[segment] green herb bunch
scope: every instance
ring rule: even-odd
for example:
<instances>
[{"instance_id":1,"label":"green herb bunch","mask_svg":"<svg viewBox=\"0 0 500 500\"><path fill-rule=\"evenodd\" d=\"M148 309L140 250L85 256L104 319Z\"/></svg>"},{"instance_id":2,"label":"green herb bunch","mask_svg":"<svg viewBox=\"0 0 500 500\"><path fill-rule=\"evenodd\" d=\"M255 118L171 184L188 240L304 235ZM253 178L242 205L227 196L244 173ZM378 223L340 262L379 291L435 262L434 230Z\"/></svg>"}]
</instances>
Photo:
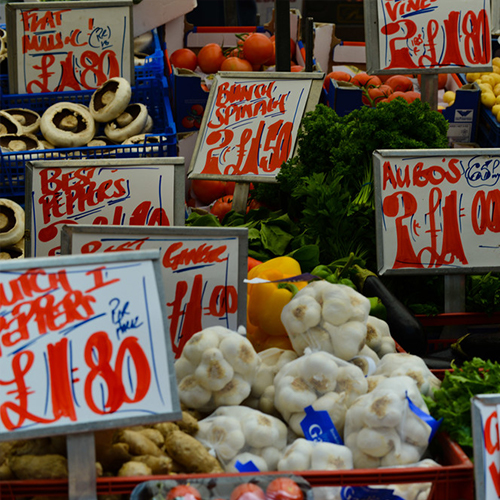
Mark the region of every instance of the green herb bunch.
<instances>
[{"instance_id":1,"label":"green herb bunch","mask_svg":"<svg viewBox=\"0 0 500 500\"><path fill-rule=\"evenodd\" d=\"M500 363L478 358L474 358L470 361L466 361L459 367L453 362L451 363L452 371L446 371L440 388L434 392L433 399L423 396L432 416L437 419L443 419L441 428L449 433L451 438L459 444L469 456L472 456L473 445L471 409L471 398L476 395L483 394L495 394L500 392Z\"/></svg>"},{"instance_id":2,"label":"green herb bunch","mask_svg":"<svg viewBox=\"0 0 500 500\"><path fill-rule=\"evenodd\" d=\"M304 116L298 136L297 155L283 164L277 177L279 185L257 185L254 196L261 201L274 204L281 199L281 206L308 234L311 240L319 242L321 262L327 263L344 257L352 251L359 257L365 259L369 268L376 268L376 256L372 156L376 149L428 149L448 147L448 123L441 113L431 109L428 103L418 100L409 103L401 98L382 103L373 108L366 106L340 118L333 109L321 104Z\"/></svg>"}]
</instances>

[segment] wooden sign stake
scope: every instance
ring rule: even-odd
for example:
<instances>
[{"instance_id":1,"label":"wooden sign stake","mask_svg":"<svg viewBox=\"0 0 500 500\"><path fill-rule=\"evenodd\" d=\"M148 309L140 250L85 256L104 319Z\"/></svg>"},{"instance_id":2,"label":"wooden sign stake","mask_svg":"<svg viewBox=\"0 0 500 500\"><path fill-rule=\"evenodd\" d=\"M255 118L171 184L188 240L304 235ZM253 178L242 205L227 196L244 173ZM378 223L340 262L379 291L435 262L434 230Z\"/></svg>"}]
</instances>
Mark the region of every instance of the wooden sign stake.
<instances>
[{"instance_id":1,"label":"wooden sign stake","mask_svg":"<svg viewBox=\"0 0 500 500\"><path fill-rule=\"evenodd\" d=\"M465 275L445 275L444 280L444 302L445 312L465 312ZM438 97L438 73L425 73L421 75L421 95L423 101L429 103L431 109L437 111ZM459 338L466 333L466 327L463 325L451 325L445 327L442 334L443 338Z\"/></svg>"},{"instance_id":2,"label":"wooden sign stake","mask_svg":"<svg viewBox=\"0 0 500 500\"><path fill-rule=\"evenodd\" d=\"M246 214L248 196L249 190L249 182L236 182L234 191L232 207L236 212Z\"/></svg>"},{"instance_id":3,"label":"wooden sign stake","mask_svg":"<svg viewBox=\"0 0 500 500\"><path fill-rule=\"evenodd\" d=\"M93 432L85 432L83 433L73 434L67 435L68 470L69 474L68 488L70 500L97 500L96 477L95 441Z\"/></svg>"}]
</instances>

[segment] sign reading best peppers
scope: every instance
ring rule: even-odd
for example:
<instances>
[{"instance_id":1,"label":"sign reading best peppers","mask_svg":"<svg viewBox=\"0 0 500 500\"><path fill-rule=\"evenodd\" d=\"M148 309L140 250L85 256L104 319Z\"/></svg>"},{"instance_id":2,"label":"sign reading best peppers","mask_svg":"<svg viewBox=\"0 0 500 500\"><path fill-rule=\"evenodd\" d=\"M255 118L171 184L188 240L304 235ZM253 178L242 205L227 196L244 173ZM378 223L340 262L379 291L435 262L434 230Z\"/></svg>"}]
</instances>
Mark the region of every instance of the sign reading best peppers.
<instances>
[{"instance_id":1,"label":"sign reading best peppers","mask_svg":"<svg viewBox=\"0 0 500 500\"><path fill-rule=\"evenodd\" d=\"M60 253L60 230L63 225L77 224L151 226L163 226L184 225L184 186L185 180L184 157L169 158L103 159L71 160L48 160L27 162L26 213L26 223L29 228L26 252L31 257L52 256Z\"/></svg>"},{"instance_id":2,"label":"sign reading best peppers","mask_svg":"<svg viewBox=\"0 0 500 500\"><path fill-rule=\"evenodd\" d=\"M312 109L318 103L324 73L253 73L219 72L212 87L190 167L190 178L227 178L232 181L236 175L241 181L274 181L282 163L288 160L294 153L297 135L304 113Z\"/></svg>"},{"instance_id":3,"label":"sign reading best peppers","mask_svg":"<svg viewBox=\"0 0 500 500\"><path fill-rule=\"evenodd\" d=\"M457 72L471 67L470 71L491 67L491 39L490 0L382 0L365 2L365 27L367 34L367 70L393 71L418 73L427 70L447 70Z\"/></svg>"},{"instance_id":4,"label":"sign reading best peppers","mask_svg":"<svg viewBox=\"0 0 500 500\"><path fill-rule=\"evenodd\" d=\"M374 152L375 211L377 223L377 253L380 273L419 273L426 272L441 273L488 272L500 266L500 149L454 149L436 150L382 150Z\"/></svg>"}]
</instances>

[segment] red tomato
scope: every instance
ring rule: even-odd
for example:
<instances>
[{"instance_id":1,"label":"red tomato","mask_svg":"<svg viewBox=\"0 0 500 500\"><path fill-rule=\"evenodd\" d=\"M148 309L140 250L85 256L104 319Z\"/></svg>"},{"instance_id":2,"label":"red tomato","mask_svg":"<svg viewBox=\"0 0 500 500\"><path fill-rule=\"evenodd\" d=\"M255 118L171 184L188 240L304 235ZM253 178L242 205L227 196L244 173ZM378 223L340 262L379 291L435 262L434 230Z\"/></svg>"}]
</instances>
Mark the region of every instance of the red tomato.
<instances>
[{"instance_id":1,"label":"red tomato","mask_svg":"<svg viewBox=\"0 0 500 500\"><path fill-rule=\"evenodd\" d=\"M438 73L438 89L445 89L447 82L448 78L448 74L444 73ZM417 77L419 85L421 85L421 74L418 74Z\"/></svg>"},{"instance_id":2,"label":"red tomato","mask_svg":"<svg viewBox=\"0 0 500 500\"><path fill-rule=\"evenodd\" d=\"M252 71L253 69L251 63L245 59L238 57L229 57L225 59L220 68L220 70L225 71Z\"/></svg>"},{"instance_id":3,"label":"red tomato","mask_svg":"<svg viewBox=\"0 0 500 500\"><path fill-rule=\"evenodd\" d=\"M421 94L417 92L413 91L408 91L404 92L400 91L395 91L386 99L389 101L393 101L391 100L398 98L396 97L400 97L404 99L408 102L410 103L414 101L415 99L419 99L421 98Z\"/></svg>"},{"instance_id":4,"label":"red tomato","mask_svg":"<svg viewBox=\"0 0 500 500\"><path fill-rule=\"evenodd\" d=\"M296 45L293 39L291 37L290 40L290 58L293 59L295 58ZM271 41L275 43L275 35L272 35L270 38Z\"/></svg>"},{"instance_id":5,"label":"red tomato","mask_svg":"<svg viewBox=\"0 0 500 500\"><path fill-rule=\"evenodd\" d=\"M233 195L234 193L236 182L232 181L228 181L226 182L225 183L225 187L224 194L227 195Z\"/></svg>"},{"instance_id":6,"label":"red tomato","mask_svg":"<svg viewBox=\"0 0 500 500\"><path fill-rule=\"evenodd\" d=\"M273 44L269 37L261 33L251 33L245 40L243 44L243 49L246 59L253 65L260 65L265 64L273 57Z\"/></svg>"},{"instance_id":7,"label":"red tomato","mask_svg":"<svg viewBox=\"0 0 500 500\"><path fill-rule=\"evenodd\" d=\"M324 86L327 91L329 90L330 82L332 79L338 81L344 81L349 82L351 79L351 75L348 73L343 71L337 70L339 71L333 71L326 75L324 82Z\"/></svg>"},{"instance_id":8,"label":"red tomato","mask_svg":"<svg viewBox=\"0 0 500 500\"><path fill-rule=\"evenodd\" d=\"M221 46L215 43L209 43L200 50L198 54L198 64L200 68L203 72L208 74L215 73L219 70L225 58L223 54Z\"/></svg>"},{"instance_id":9,"label":"red tomato","mask_svg":"<svg viewBox=\"0 0 500 500\"><path fill-rule=\"evenodd\" d=\"M194 487L187 485L178 485L172 488L171 488L167 495L165 500L183 499L184 500L201 500L201 495L199 491Z\"/></svg>"},{"instance_id":10,"label":"red tomato","mask_svg":"<svg viewBox=\"0 0 500 500\"><path fill-rule=\"evenodd\" d=\"M252 269L258 265L262 263L263 262L251 257L247 257L247 270L248 272ZM231 499L233 496L234 495L231 495Z\"/></svg>"},{"instance_id":11,"label":"red tomato","mask_svg":"<svg viewBox=\"0 0 500 500\"><path fill-rule=\"evenodd\" d=\"M225 194L225 188L226 190L225 182L216 180L197 179L193 179L191 182L191 189L193 193L200 202L206 205L211 203Z\"/></svg>"},{"instance_id":12,"label":"red tomato","mask_svg":"<svg viewBox=\"0 0 500 500\"><path fill-rule=\"evenodd\" d=\"M266 495L268 500L303 500L304 496L302 491L298 484L292 479L287 477L280 477L271 481L266 489Z\"/></svg>"},{"instance_id":13,"label":"red tomato","mask_svg":"<svg viewBox=\"0 0 500 500\"><path fill-rule=\"evenodd\" d=\"M393 93L393 89L389 86L385 84L383 84L377 87L369 88L367 91L367 95L363 95L362 99L364 103L370 106L374 106L383 99L387 98L387 97Z\"/></svg>"},{"instance_id":14,"label":"red tomato","mask_svg":"<svg viewBox=\"0 0 500 500\"><path fill-rule=\"evenodd\" d=\"M398 91L404 92L413 90L413 84L412 80L408 77L403 75L394 75L386 80L385 84L390 86L395 92Z\"/></svg>"},{"instance_id":15,"label":"red tomato","mask_svg":"<svg viewBox=\"0 0 500 500\"><path fill-rule=\"evenodd\" d=\"M191 50L187 48L183 48L177 50L172 53L170 57L170 61L172 65L178 68L183 68L188 69L194 71L198 65L198 59L195 53Z\"/></svg>"},{"instance_id":16,"label":"red tomato","mask_svg":"<svg viewBox=\"0 0 500 500\"><path fill-rule=\"evenodd\" d=\"M300 72L304 71L305 67L301 65L294 65L292 64L290 68L290 71L293 72Z\"/></svg>"},{"instance_id":17,"label":"red tomato","mask_svg":"<svg viewBox=\"0 0 500 500\"><path fill-rule=\"evenodd\" d=\"M351 83L353 83L358 86L367 88L372 87L380 86L382 83L379 77L375 75L370 75L365 72L359 72L354 75L351 79Z\"/></svg>"},{"instance_id":18,"label":"red tomato","mask_svg":"<svg viewBox=\"0 0 500 500\"><path fill-rule=\"evenodd\" d=\"M265 500L265 495L263 490L257 485L253 483L242 483L234 488L230 496L230 500ZM249 257L249 266L250 264L250 258L256 262L258 261Z\"/></svg>"},{"instance_id":19,"label":"red tomato","mask_svg":"<svg viewBox=\"0 0 500 500\"><path fill-rule=\"evenodd\" d=\"M195 125L195 121L194 117L190 116L186 116L182 119L181 123L184 128L193 128Z\"/></svg>"},{"instance_id":20,"label":"red tomato","mask_svg":"<svg viewBox=\"0 0 500 500\"><path fill-rule=\"evenodd\" d=\"M232 206L233 196L231 195L226 195L216 199L209 212L218 217L218 218L221 223L226 214L232 210Z\"/></svg>"}]
</instances>

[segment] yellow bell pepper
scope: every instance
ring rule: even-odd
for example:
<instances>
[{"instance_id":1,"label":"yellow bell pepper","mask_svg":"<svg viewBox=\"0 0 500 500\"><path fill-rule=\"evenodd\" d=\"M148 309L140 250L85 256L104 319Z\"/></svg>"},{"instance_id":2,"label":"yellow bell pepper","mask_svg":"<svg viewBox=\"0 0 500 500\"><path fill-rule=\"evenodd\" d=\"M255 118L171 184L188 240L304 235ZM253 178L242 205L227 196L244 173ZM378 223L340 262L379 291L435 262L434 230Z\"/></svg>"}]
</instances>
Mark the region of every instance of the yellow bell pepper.
<instances>
[{"instance_id":1,"label":"yellow bell pepper","mask_svg":"<svg viewBox=\"0 0 500 500\"><path fill-rule=\"evenodd\" d=\"M292 299L294 292L306 286L306 281L291 282L248 284L247 291L247 336L258 351L271 347L292 348L287 333L281 321L281 313L284 306ZM284 256L275 258L265 262L251 269L247 279L260 278L272 281L281 280L302 274L299 262L292 258Z\"/></svg>"}]
</instances>

